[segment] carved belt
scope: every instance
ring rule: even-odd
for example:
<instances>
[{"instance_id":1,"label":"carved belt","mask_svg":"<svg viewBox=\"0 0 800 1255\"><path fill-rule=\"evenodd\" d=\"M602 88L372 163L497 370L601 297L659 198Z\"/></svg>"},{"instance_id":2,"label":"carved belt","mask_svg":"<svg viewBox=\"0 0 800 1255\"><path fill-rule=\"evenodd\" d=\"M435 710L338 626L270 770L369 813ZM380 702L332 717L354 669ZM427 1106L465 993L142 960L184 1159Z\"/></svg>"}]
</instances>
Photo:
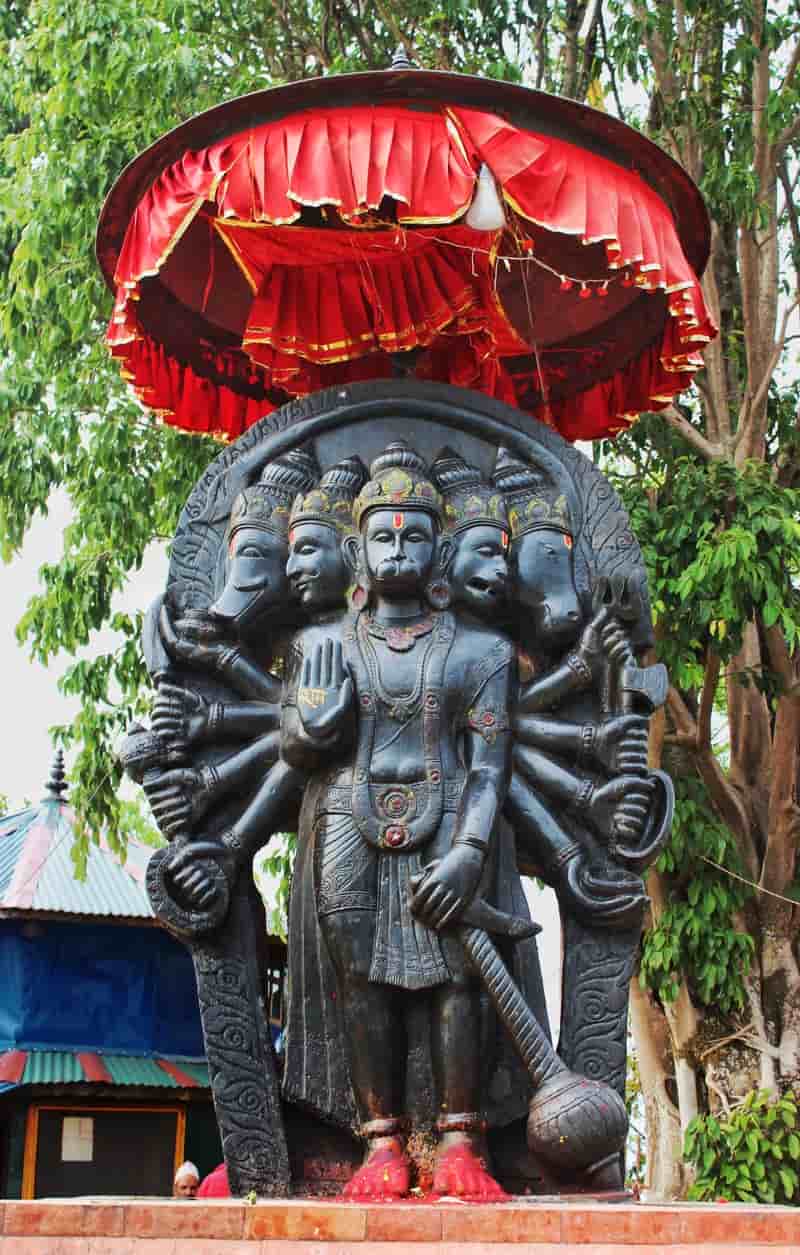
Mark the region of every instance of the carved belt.
<instances>
[{"instance_id":1,"label":"carved belt","mask_svg":"<svg viewBox=\"0 0 800 1255\"><path fill-rule=\"evenodd\" d=\"M370 798L375 816L387 822L400 822L407 823L427 806L428 786L425 781L404 784L390 783L370 783L369 788ZM326 813L352 814L352 783L328 786L320 795L316 807L316 816ZM457 777L444 781L442 812L457 812L466 777L460 772Z\"/></svg>"},{"instance_id":2,"label":"carved belt","mask_svg":"<svg viewBox=\"0 0 800 1255\"><path fill-rule=\"evenodd\" d=\"M446 784L443 775L441 757L441 730L443 699L443 681L447 659L455 636L455 624L452 614L436 615L432 641L426 656L422 678L422 737L426 780L420 786L380 784L369 778L377 724L378 685L372 681L377 661L362 615L343 635L347 660L356 683L359 709L359 733L351 796L353 821L365 841L378 849L408 852L422 848L437 830L444 812Z\"/></svg>"}]
</instances>

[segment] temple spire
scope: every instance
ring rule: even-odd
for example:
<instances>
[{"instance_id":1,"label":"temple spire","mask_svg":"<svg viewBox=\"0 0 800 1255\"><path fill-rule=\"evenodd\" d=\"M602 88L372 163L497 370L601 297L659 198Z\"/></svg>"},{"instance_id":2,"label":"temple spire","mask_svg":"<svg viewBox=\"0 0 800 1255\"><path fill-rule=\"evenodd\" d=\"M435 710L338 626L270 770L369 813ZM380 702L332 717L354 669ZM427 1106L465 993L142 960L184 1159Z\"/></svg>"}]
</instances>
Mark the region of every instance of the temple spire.
<instances>
[{"instance_id":1,"label":"temple spire","mask_svg":"<svg viewBox=\"0 0 800 1255\"><path fill-rule=\"evenodd\" d=\"M58 748L55 752L50 769L50 775L46 785L46 792L48 799L63 801L68 786L66 779L63 749Z\"/></svg>"},{"instance_id":2,"label":"temple spire","mask_svg":"<svg viewBox=\"0 0 800 1255\"><path fill-rule=\"evenodd\" d=\"M405 70L415 68L408 55L405 45L401 43L397 46L392 57L391 66L391 70Z\"/></svg>"}]
</instances>

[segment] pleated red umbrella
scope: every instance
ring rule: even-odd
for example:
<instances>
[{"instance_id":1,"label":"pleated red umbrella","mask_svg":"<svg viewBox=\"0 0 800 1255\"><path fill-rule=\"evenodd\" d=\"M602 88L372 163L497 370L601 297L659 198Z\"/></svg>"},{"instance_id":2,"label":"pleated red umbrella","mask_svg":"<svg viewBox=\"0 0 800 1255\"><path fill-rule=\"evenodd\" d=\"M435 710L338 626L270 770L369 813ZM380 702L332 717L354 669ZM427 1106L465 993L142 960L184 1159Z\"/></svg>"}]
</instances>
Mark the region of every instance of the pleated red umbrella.
<instances>
[{"instance_id":1,"label":"pleated red umbrella","mask_svg":"<svg viewBox=\"0 0 800 1255\"><path fill-rule=\"evenodd\" d=\"M323 387L404 373L485 391L554 426L569 440L595 438L625 429L641 411L662 408L685 388L702 362L701 348L716 334L698 283L709 253L709 223L700 194L680 166L643 136L609 116L575 102L492 80L394 67L383 72L308 80L233 100L190 120L155 143L128 166L108 196L98 230L98 259L116 298L107 341L141 401L177 427L234 438L275 406Z\"/></svg>"}]
</instances>

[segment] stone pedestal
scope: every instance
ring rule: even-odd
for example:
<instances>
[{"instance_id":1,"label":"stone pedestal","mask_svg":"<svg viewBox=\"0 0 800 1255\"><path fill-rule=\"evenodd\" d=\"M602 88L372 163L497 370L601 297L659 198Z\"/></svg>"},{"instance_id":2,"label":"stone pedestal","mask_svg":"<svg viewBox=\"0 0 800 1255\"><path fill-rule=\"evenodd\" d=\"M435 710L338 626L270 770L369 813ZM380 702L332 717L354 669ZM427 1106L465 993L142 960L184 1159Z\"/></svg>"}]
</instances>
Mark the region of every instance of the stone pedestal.
<instances>
[{"instance_id":1,"label":"stone pedestal","mask_svg":"<svg viewBox=\"0 0 800 1255\"><path fill-rule=\"evenodd\" d=\"M402 1255L510 1255L525 1247L540 1255L654 1255L692 1255L699 1248L711 1255L746 1255L766 1248L774 1255L795 1255L800 1247L800 1210L791 1208L684 1204L671 1205L525 1200L490 1206L443 1203L436 1205L415 1202L367 1206L326 1201L266 1201L250 1205L233 1201L116 1200L8 1201L0 1206L1 1255L392 1255L392 1249Z\"/></svg>"}]
</instances>

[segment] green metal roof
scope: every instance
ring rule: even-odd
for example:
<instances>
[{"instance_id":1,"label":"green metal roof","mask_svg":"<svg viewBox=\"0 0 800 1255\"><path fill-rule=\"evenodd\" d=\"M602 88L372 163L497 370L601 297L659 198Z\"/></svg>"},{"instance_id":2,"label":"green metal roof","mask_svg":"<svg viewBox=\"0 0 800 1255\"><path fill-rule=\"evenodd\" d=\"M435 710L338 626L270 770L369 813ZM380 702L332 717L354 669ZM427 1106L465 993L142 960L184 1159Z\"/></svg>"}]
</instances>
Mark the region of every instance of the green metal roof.
<instances>
[{"instance_id":1,"label":"green metal roof","mask_svg":"<svg viewBox=\"0 0 800 1255\"><path fill-rule=\"evenodd\" d=\"M119 1055L103 1055L102 1060L112 1077L114 1084L159 1087L180 1088L179 1082L160 1067L156 1059ZM172 1059L167 1060L195 1080L200 1086L209 1087L208 1066L195 1060L191 1063L184 1060Z\"/></svg>"},{"instance_id":2,"label":"green metal roof","mask_svg":"<svg viewBox=\"0 0 800 1255\"><path fill-rule=\"evenodd\" d=\"M106 1069L113 1085L183 1089L182 1081L160 1066L159 1059L129 1055L84 1053L84 1060L94 1060ZM28 1050L21 1078L14 1083L24 1085L60 1085L87 1082L88 1078L81 1062L80 1052L57 1050ZM170 1056L162 1058L164 1062L191 1079L200 1087L209 1088L208 1068L204 1061ZM107 1080L93 1083L109 1083Z\"/></svg>"},{"instance_id":3,"label":"green metal roof","mask_svg":"<svg viewBox=\"0 0 800 1255\"><path fill-rule=\"evenodd\" d=\"M70 1051L30 1051L28 1055L21 1084L47 1084L84 1082L85 1076L76 1054Z\"/></svg>"}]
</instances>

